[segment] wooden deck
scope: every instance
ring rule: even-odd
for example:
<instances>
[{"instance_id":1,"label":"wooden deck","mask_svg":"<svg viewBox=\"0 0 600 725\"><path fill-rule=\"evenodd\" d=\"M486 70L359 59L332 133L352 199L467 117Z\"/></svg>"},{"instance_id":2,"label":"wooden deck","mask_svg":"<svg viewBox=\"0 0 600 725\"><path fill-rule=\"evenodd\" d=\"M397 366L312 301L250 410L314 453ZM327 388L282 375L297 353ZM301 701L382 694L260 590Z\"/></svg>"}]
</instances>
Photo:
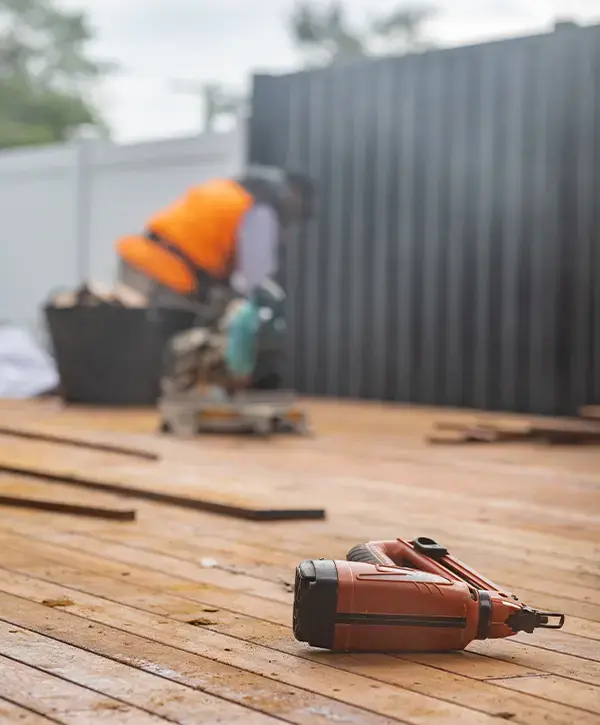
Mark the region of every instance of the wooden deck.
<instances>
[{"instance_id":1,"label":"wooden deck","mask_svg":"<svg viewBox=\"0 0 600 725\"><path fill-rule=\"evenodd\" d=\"M428 447L422 441L437 413L363 404L310 403L310 411L318 436L311 440L281 439L270 442L216 437L185 443L157 437L152 413L68 410L52 403L0 403L0 424L75 435L91 440L146 448L163 456L159 462L0 435L0 462L36 465L51 470L148 483L174 489L196 487L224 500L238 497L327 508L325 522L254 523L127 498L137 512L136 522L105 521L0 507L0 723L186 723L289 723L375 725L385 723L486 725L503 721L533 725L598 725L600 711L600 449L520 446ZM466 653L421 656L337 655L311 650L294 640L290 627L294 568L305 557L342 558L351 546L364 540L434 536L458 556L537 607L566 613L565 629L472 644ZM123 499L4 474L0 489L97 505L123 504Z\"/></svg>"}]
</instances>

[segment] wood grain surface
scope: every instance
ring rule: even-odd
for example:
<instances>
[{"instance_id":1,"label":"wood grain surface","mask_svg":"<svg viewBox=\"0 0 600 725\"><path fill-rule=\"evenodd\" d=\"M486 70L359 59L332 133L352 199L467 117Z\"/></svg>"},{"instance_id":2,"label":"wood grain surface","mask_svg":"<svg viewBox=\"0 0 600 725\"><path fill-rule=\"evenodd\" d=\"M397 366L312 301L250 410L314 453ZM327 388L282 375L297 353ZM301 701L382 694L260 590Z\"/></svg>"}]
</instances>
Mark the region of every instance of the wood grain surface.
<instances>
[{"instance_id":1,"label":"wood grain surface","mask_svg":"<svg viewBox=\"0 0 600 725\"><path fill-rule=\"evenodd\" d=\"M600 716L600 449L500 444L473 448L428 447L424 439L435 420L469 420L468 413L337 402L309 402L308 407L317 436L312 439L277 439L269 442L212 436L185 442L156 436L156 417L150 412L68 409L46 402L0 403L0 417L23 426L43 423L45 431L70 430L87 440L157 451L157 462L118 460L114 454L33 440L0 438L0 459L77 476L124 482L131 487L162 486L189 493L201 478L203 491L220 500L271 502L273 506L326 507L326 521L252 522L136 500L137 521L127 523L65 516L41 511L0 510L0 722L46 723L254 723L453 724L595 725ZM467 651L442 655L340 655L314 650L294 640L291 627L292 584L296 565L307 557L342 558L351 546L362 541L423 535L438 539L459 557L536 607L565 612L565 629L472 644ZM33 496L46 484L21 476L10 479L10 491ZM81 490L81 506L102 505L108 494Z\"/></svg>"}]
</instances>

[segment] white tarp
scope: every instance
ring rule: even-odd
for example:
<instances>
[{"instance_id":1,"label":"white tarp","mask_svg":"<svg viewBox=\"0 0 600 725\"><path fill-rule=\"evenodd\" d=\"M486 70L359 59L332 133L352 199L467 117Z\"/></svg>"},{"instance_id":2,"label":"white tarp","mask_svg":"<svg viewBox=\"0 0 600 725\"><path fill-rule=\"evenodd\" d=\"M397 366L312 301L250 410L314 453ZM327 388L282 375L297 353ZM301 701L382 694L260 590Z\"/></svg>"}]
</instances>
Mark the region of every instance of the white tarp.
<instances>
[{"instance_id":1,"label":"white tarp","mask_svg":"<svg viewBox=\"0 0 600 725\"><path fill-rule=\"evenodd\" d=\"M51 356L36 344L33 338L25 331L17 327L7 324L0 324L0 398L9 399L22 399L34 397L52 390L59 384L59 378L55 363Z\"/></svg>"}]
</instances>

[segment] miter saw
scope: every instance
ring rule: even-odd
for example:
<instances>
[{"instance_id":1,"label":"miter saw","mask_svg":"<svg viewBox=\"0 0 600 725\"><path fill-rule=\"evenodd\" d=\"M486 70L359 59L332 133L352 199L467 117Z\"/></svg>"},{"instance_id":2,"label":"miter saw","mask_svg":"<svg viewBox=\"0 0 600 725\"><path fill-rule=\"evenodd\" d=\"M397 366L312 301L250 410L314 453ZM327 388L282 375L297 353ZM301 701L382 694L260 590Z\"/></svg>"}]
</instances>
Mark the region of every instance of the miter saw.
<instances>
[{"instance_id":1,"label":"miter saw","mask_svg":"<svg viewBox=\"0 0 600 725\"><path fill-rule=\"evenodd\" d=\"M162 432L188 438L201 433L251 433L266 437L276 433L293 433L305 435L310 432L306 416L294 392L280 389L280 367L285 343L286 327L284 313L285 294L279 286L269 280L255 290L249 299L228 299L211 321L176 335L172 340L166 353L164 373L161 383L162 393L158 403ZM240 389L235 378L242 370L251 374L249 384Z\"/></svg>"}]
</instances>

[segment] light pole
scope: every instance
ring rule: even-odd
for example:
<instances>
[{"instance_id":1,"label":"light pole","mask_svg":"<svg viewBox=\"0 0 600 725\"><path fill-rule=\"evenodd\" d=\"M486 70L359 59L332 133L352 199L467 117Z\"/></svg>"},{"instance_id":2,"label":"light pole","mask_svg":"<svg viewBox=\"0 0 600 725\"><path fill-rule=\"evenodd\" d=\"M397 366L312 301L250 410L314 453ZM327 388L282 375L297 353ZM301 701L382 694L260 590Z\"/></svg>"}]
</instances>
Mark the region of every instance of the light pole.
<instances>
[{"instance_id":1,"label":"light pole","mask_svg":"<svg viewBox=\"0 0 600 725\"><path fill-rule=\"evenodd\" d=\"M245 99L240 95L225 92L220 84L213 82L202 81L190 79L174 79L169 82L170 89L174 92L194 97L201 105L201 128L204 133L210 133L213 129L215 120L224 115L234 116L237 123L241 116L241 110L245 104Z\"/></svg>"}]
</instances>

